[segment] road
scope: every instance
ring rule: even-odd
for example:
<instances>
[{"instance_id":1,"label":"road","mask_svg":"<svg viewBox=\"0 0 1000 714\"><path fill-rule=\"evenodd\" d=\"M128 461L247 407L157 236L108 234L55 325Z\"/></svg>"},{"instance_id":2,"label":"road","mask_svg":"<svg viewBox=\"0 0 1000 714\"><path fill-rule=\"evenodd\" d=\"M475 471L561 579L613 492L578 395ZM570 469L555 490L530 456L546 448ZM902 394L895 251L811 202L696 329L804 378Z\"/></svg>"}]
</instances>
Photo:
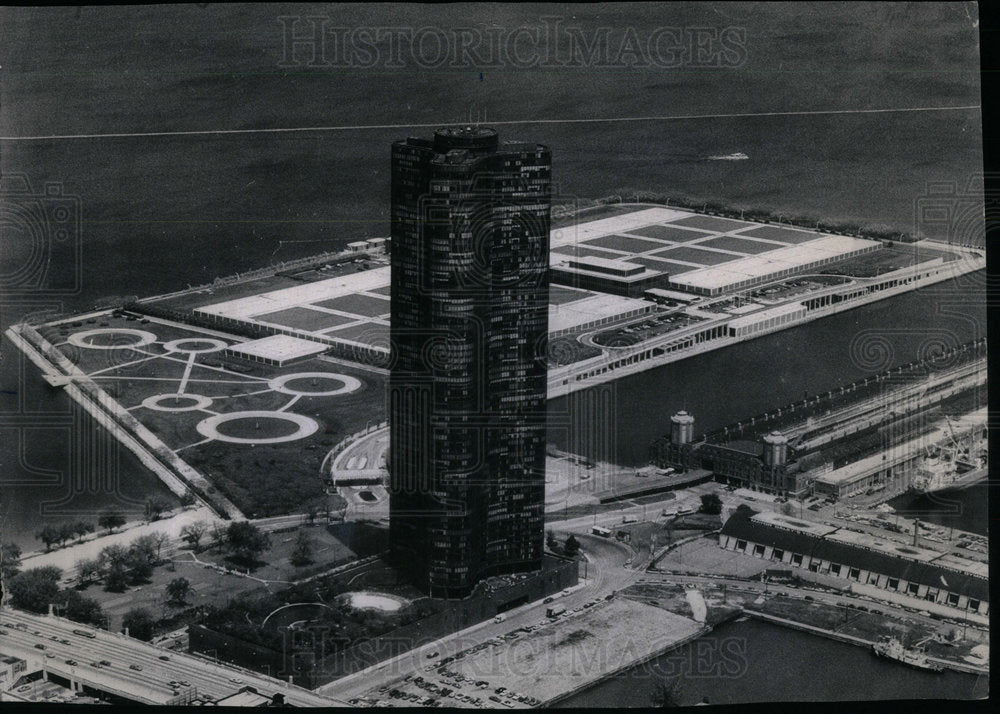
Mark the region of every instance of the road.
<instances>
[{"instance_id":1,"label":"road","mask_svg":"<svg viewBox=\"0 0 1000 714\"><path fill-rule=\"evenodd\" d=\"M342 703L280 680L179 652L165 650L135 639L87 627L62 618L35 615L6 607L0 611L3 635L0 647L6 653L40 663L49 671L144 703L163 704L174 697L175 688L169 685L170 680L189 682L199 694L218 699L238 691L243 686L252 685L265 697L281 692L286 702L298 706L330 706ZM91 662L110 661L111 666L93 667ZM93 637L78 635L74 631L91 632ZM68 665L67 659L77 663ZM132 664L142 669L131 669ZM34 645L43 645L43 651Z\"/></svg>"}]
</instances>

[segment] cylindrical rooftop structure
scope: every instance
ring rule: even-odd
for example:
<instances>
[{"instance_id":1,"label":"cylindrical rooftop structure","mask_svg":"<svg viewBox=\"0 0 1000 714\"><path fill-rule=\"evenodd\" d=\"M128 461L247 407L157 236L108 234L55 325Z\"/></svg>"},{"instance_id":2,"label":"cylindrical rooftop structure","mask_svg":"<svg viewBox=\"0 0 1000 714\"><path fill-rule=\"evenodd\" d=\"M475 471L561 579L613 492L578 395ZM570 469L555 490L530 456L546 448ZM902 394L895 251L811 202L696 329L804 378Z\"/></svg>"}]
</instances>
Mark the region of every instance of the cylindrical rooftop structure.
<instances>
[{"instance_id":1,"label":"cylindrical rooftop structure","mask_svg":"<svg viewBox=\"0 0 1000 714\"><path fill-rule=\"evenodd\" d=\"M495 151L499 144L498 134L493 128L470 126L452 128L442 128L437 130L434 135L434 150L438 153L446 153L451 150L488 151Z\"/></svg>"},{"instance_id":2,"label":"cylindrical rooftop structure","mask_svg":"<svg viewBox=\"0 0 1000 714\"><path fill-rule=\"evenodd\" d=\"M763 437L764 446L763 455L764 464L767 466L777 466L784 465L787 461L788 439L779 431L776 430L771 432Z\"/></svg>"},{"instance_id":3,"label":"cylindrical rooftop structure","mask_svg":"<svg viewBox=\"0 0 1000 714\"><path fill-rule=\"evenodd\" d=\"M694 417L682 409L671 417L671 442L677 445L691 443L693 439Z\"/></svg>"}]
</instances>

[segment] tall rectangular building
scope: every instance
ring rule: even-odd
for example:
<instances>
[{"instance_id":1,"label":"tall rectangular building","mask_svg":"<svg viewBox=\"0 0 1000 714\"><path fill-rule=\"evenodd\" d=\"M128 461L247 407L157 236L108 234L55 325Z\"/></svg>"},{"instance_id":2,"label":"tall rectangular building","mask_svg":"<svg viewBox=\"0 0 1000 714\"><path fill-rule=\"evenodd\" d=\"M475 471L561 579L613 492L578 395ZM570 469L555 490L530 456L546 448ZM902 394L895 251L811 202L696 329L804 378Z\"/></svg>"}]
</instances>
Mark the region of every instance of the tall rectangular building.
<instances>
[{"instance_id":1,"label":"tall rectangular building","mask_svg":"<svg viewBox=\"0 0 1000 714\"><path fill-rule=\"evenodd\" d=\"M411 138L392 144L391 363L389 386L390 545L394 560L434 597L463 597L489 575L540 569L542 560L547 378L547 341L551 163L549 148L533 143L501 142L492 128L469 127L437 130L433 138Z\"/></svg>"}]
</instances>

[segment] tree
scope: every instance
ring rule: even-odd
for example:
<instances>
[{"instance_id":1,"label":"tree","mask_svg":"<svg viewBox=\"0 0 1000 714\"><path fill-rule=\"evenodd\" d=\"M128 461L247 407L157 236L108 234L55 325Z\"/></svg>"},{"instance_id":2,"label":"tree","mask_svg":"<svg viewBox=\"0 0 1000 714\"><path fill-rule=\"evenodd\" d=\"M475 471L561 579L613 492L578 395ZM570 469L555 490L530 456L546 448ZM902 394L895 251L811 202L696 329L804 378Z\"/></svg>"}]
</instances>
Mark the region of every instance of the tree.
<instances>
[{"instance_id":1,"label":"tree","mask_svg":"<svg viewBox=\"0 0 1000 714\"><path fill-rule=\"evenodd\" d=\"M112 592L122 592L127 588L129 577L129 572L124 563L117 562L111 565L103 572L105 590Z\"/></svg>"},{"instance_id":2,"label":"tree","mask_svg":"<svg viewBox=\"0 0 1000 714\"><path fill-rule=\"evenodd\" d=\"M66 589L57 598L59 603L64 608L62 614L66 618L82 624L89 624L100 627L105 624L105 614L96 600L84 596L72 589Z\"/></svg>"},{"instance_id":3,"label":"tree","mask_svg":"<svg viewBox=\"0 0 1000 714\"><path fill-rule=\"evenodd\" d=\"M63 523L58 527L60 547L61 546L65 545L65 542L72 539L76 533L75 528L75 524L69 523Z\"/></svg>"},{"instance_id":4,"label":"tree","mask_svg":"<svg viewBox=\"0 0 1000 714\"><path fill-rule=\"evenodd\" d=\"M76 568L79 580L82 585L88 585L100 579L103 570L101 562L99 558L83 558L76 561Z\"/></svg>"},{"instance_id":5,"label":"tree","mask_svg":"<svg viewBox=\"0 0 1000 714\"><path fill-rule=\"evenodd\" d=\"M212 526L211 531L214 544L217 550L221 550L227 544L227 526L220 521L215 521Z\"/></svg>"},{"instance_id":6,"label":"tree","mask_svg":"<svg viewBox=\"0 0 1000 714\"><path fill-rule=\"evenodd\" d=\"M110 510L105 512L99 517L98 522L99 526L108 530L109 534L117 528L127 523L124 517L119 511Z\"/></svg>"},{"instance_id":7,"label":"tree","mask_svg":"<svg viewBox=\"0 0 1000 714\"><path fill-rule=\"evenodd\" d=\"M128 549L119 543L101 549L98 559L104 579L105 589L114 592L124 591L128 582L129 567L128 563L129 555Z\"/></svg>"},{"instance_id":8,"label":"tree","mask_svg":"<svg viewBox=\"0 0 1000 714\"><path fill-rule=\"evenodd\" d=\"M126 563L131 575L131 581L135 583L144 582L151 576L157 561L155 540L150 534L138 537L131 543L128 549Z\"/></svg>"},{"instance_id":9,"label":"tree","mask_svg":"<svg viewBox=\"0 0 1000 714\"><path fill-rule=\"evenodd\" d=\"M60 535L59 529L51 525L46 525L36 534L36 538L41 540L45 544L46 552L50 551L52 545L58 542Z\"/></svg>"},{"instance_id":10,"label":"tree","mask_svg":"<svg viewBox=\"0 0 1000 714\"><path fill-rule=\"evenodd\" d=\"M44 566L23 571L12 578L9 583L9 589L12 603L16 606L33 612L42 613L47 612L49 604L54 602L59 592L59 582L63 573L59 568L52 566Z\"/></svg>"},{"instance_id":11,"label":"tree","mask_svg":"<svg viewBox=\"0 0 1000 714\"><path fill-rule=\"evenodd\" d=\"M680 680L677 679L671 682L662 682L655 685L650 697L650 703L653 708L672 708L680 706Z\"/></svg>"},{"instance_id":12,"label":"tree","mask_svg":"<svg viewBox=\"0 0 1000 714\"><path fill-rule=\"evenodd\" d=\"M257 556L270 547L270 538L257 527L248 521L238 521L230 524L226 532L226 545L233 558L249 564L257 560Z\"/></svg>"},{"instance_id":13,"label":"tree","mask_svg":"<svg viewBox=\"0 0 1000 714\"><path fill-rule=\"evenodd\" d=\"M718 494L712 493L701 495L701 503L700 512L711 515L717 515L721 513L723 504Z\"/></svg>"},{"instance_id":14,"label":"tree","mask_svg":"<svg viewBox=\"0 0 1000 714\"><path fill-rule=\"evenodd\" d=\"M104 547L99 553L98 558L102 570L112 565L125 564L128 556L128 552L126 547L120 544L114 544Z\"/></svg>"},{"instance_id":15,"label":"tree","mask_svg":"<svg viewBox=\"0 0 1000 714\"><path fill-rule=\"evenodd\" d=\"M312 542L305 532L300 530L298 536L295 547L290 558L291 564L297 567L303 566L313 562L312 555Z\"/></svg>"},{"instance_id":16,"label":"tree","mask_svg":"<svg viewBox=\"0 0 1000 714\"><path fill-rule=\"evenodd\" d=\"M196 521L185 525L180 532L181 538L192 546L197 551L201 540L209 530L208 524L204 521Z\"/></svg>"},{"instance_id":17,"label":"tree","mask_svg":"<svg viewBox=\"0 0 1000 714\"><path fill-rule=\"evenodd\" d=\"M155 544L157 562L161 561L161 550L164 543L166 543L169 537L165 532L157 531L149 535L154 546Z\"/></svg>"},{"instance_id":18,"label":"tree","mask_svg":"<svg viewBox=\"0 0 1000 714\"><path fill-rule=\"evenodd\" d=\"M159 499L155 497L151 497L146 502L144 512L147 520L151 522L159 519L164 510L168 507Z\"/></svg>"},{"instance_id":19,"label":"tree","mask_svg":"<svg viewBox=\"0 0 1000 714\"><path fill-rule=\"evenodd\" d=\"M78 536L78 540L82 540L83 536L94 531L95 529L94 524L82 520L76 522L73 526L73 533Z\"/></svg>"},{"instance_id":20,"label":"tree","mask_svg":"<svg viewBox=\"0 0 1000 714\"><path fill-rule=\"evenodd\" d=\"M21 547L13 542L5 542L0 548L0 570L3 580L7 580L18 573L21 563L20 559L22 552Z\"/></svg>"},{"instance_id":21,"label":"tree","mask_svg":"<svg viewBox=\"0 0 1000 714\"><path fill-rule=\"evenodd\" d=\"M546 540L546 544L548 548L552 550L556 550L558 543L553 529L549 528L547 532Z\"/></svg>"},{"instance_id":22,"label":"tree","mask_svg":"<svg viewBox=\"0 0 1000 714\"><path fill-rule=\"evenodd\" d=\"M181 577L169 582L166 587L166 591L168 596L168 602L174 604L183 605L190 591L191 587L189 580L185 578Z\"/></svg>"},{"instance_id":23,"label":"tree","mask_svg":"<svg viewBox=\"0 0 1000 714\"><path fill-rule=\"evenodd\" d=\"M145 641L152 639L155 623L153 616L146 608L134 608L125 613L122 623L124 627L128 629L130 636Z\"/></svg>"},{"instance_id":24,"label":"tree","mask_svg":"<svg viewBox=\"0 0 1000 714\"><path fill-rule=\"evenodd\" d=\"M579 541L571 534L567 539L564 546L564 553L566 556L573 557L579 552L580 546Z\"/></svg>"},{"instance_id":25,"label":"tree","mask_svg":"<svg viewBox=\"0 0 1000 714\"><path fill-rule=\"evenodd\" d=\"M188 488L180 498L180 504L185 507L194 505L197 501L196 497L193 492Z\"/></svg>"}]
</instances>

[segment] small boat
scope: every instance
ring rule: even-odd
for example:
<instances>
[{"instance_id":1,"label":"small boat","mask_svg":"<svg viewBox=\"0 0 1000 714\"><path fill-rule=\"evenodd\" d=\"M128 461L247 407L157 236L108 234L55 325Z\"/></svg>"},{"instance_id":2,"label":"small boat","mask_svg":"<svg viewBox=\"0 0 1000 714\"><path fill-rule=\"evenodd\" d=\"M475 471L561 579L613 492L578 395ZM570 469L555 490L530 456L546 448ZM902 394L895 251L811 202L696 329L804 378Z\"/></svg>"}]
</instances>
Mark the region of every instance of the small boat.
<instances>
[{"instance_id":1,"label":"small boat","mask_svg":"<svg viewBox=\"0 0 1000 714\"><path fill-rule=\"evenodd\" d=\"M943 672L943 666L930 661L922 650L917 648L907 648L898 640L894 638L884 638L873 645L873 652L877 656L896 661L909 666L927 671L936 672Z\"/></svg>"}]
</instances>

